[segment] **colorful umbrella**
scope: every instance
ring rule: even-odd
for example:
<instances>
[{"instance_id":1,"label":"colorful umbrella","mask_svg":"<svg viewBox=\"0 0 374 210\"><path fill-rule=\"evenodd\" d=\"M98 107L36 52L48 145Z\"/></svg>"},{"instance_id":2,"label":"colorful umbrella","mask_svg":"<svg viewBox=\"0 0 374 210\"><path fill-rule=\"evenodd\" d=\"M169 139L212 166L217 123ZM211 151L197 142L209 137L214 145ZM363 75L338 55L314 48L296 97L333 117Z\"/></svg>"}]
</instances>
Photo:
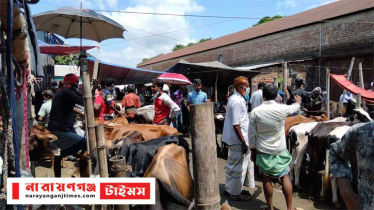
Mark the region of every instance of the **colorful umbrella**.
<instances>
[{"instance_id":1,"label":"colorful umbrella","mask_svg":"<svg viewBox=\"0 0 374 210\"><path fill-rule=\"evenodd\" d=\"M181 86L192 85L191 81L183 75L182 74L174 73L165 73L161 75L156 78L164 81L164 83L165 83L173 85Z\"/></svg>"}]
</instances>

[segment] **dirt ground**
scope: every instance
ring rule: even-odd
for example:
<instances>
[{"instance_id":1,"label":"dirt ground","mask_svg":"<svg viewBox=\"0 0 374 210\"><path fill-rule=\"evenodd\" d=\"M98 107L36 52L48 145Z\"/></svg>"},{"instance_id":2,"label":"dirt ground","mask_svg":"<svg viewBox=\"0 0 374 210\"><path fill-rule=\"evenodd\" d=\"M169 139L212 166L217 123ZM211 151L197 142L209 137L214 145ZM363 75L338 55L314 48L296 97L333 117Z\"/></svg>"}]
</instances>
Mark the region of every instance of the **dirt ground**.
<instances>
[{"instance_id":1,"label":"dirt ground","mask_svg":"<svg viewBox=\"0 0 374 210\"><path fill-rule=\"evenodd\" d=\"M238 209L243 210L259 210L261 205L266 205L265 197L262 188L262 181L260 176L256 175L256 189L249 189L245 186L243 190L249 191L252 195L252 200L245 202L231 201L227 195L223 195L225 182L225 169L227 162L225 159L219 157L217 158L218 170L219 186L221 197L221 204L227 201L232 208L234 210ZM325 202L318 200L316 202L308 201L306 190L302 190L298 192L294 189L293 203L293 207L301 207L305 210L324 209L336 209L332 204L331 199ZM36 173L36 177L54 177L53 169L49 160L37 162ZM280 186L275 186L273 196L273 201L275 209L280 210L286 209L286 205L284 197ZM70 177L74 173L76 169L74 161L66 161L67 167L62 169L62 177ZM189 142L190 146L190 150L192 150L191 139L187 137L184 138ZM193 171L192 164L190 164L191 174L193 174L192 169ZM190 152L190 163L192 163L192 155Z\"/></svg>"}]
</instances>

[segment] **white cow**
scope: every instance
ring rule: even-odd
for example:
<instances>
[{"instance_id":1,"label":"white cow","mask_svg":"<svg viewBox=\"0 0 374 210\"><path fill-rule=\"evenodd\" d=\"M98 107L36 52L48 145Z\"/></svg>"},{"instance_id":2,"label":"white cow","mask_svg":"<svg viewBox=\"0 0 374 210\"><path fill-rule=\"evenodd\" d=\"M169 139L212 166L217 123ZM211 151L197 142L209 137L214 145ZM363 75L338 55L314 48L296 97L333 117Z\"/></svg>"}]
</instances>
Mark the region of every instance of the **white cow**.
<instances>
[{"instance_id":1,"label":"white cow","mask_svg":"<svg viewBox=\"0 0 374 210\"><path fill-rule=\"evenodd\" d=\"M319 122L312 122L308 123L302 123L294 126L290 128L289 134L288 136L289 140L293 146L292 151L292 161L290 164L290 177L291 181L293 181L295 175L295 186L299 189L301 189L300 182L300 172L303 160L307 150L308 144L308 137L306 134L310 132L318 123Z\"/></svg>"},{"instance_id":2,"label":"white cow","mask_svg":"<svg viewBox=\"0 0 374 210\"><path fill-rule=\"evenodd\" d=\"M325 169L324 176L322 176L322 182L321 199L325 199L326 197L328 187L328 183L329 179L330 179L332 187L332 194L333 204L338 208L340 208L340 205L338 201L337 192L337 186L336 179L332 177L332 176L329 171L330 164L329 161L329 151L327 148L326 150ZM350 126L342 126L336 128L328 134L328 138L331 142L332 139L335 142L340 140L350 128Z\"/></svg>"}]
</instances>

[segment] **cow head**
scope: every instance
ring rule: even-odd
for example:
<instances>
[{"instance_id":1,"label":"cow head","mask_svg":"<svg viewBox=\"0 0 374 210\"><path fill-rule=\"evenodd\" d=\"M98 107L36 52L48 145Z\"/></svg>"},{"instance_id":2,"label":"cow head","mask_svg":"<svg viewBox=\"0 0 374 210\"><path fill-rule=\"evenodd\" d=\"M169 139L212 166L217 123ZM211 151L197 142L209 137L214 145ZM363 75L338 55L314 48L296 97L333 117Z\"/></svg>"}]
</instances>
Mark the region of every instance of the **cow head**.
<instances>
[{"instance_id":1,"label":"cow head","mask_svg":"<svg viewBox=\"0 0 374 210\"><path fill-rule=\"evenodd\" d=\"M353 110L356 117L356 119L357 119L362 122L369 122L373 121L369 114L365 111L364 110L359 108L360 109L355 109Z\"/></svg>"}]
</instances>

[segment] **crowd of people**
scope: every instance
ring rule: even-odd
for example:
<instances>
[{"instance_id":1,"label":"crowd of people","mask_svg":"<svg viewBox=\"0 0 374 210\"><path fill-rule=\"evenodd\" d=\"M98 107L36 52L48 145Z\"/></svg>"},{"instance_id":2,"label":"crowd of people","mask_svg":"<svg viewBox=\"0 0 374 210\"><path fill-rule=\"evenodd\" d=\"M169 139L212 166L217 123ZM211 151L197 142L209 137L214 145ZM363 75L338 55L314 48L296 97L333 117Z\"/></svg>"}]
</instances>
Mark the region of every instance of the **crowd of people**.
<instances>
[{"instance_id":1,"label":"crowd of people","mask_svg":"<svg viewBox=\"0 0 374 210\"><path fill-rule=\"evenodd\" d=\"M228 87L225 119L222 136L222 141L227 144L229 149L226 171L225 193L234 201L251 201L251 194L242 190L244 186L255 189L254 172L254 165L258 166L263 177L263 188L267 204L261 208L267 210L274 208L272 199L273 191L271 182L273 178L280 178L288 210L292 209L292 186L289 176L291 156L286 147L284 125L286 117L296 114L323 110L322 104L326 102L324 88L316 87L309 93L303 89L305 85L302 79L296 78L294 88L286 87L281 91L277 88L281 85L260 83L257 90L250 96L250 84L248 78L241 76L235 79L234 84ZM100 82L95 92L94 106L95 118L104 121L113 119L113 115L126 116L129 122L133 122L136 112L139 108L148 104L154 105L154 114L153 125L166 125L178 127L183 124L182 109L188 110L191 105L199 104L208 102L208 94L202 91L202 81L198 79L193 80L193 91L189 92L185 86L178 87L171 95L169 86L159 79L152 80L151 95L143 85L137 92L135 85L129 84L126 89L126 95L114 86L115 80L108 77L104 82ZM86 138L76 133L74 129L75 115L84 115L83 111L79 110L79 105L83 105L83 98L79 86L79 77L73 74L68 74L64 78L62 83L53 82L51 88L42 92L44 102L38 113L38 122L48 128L58 139L48 145L55 154L54 169L55 177L61 177L61 159L81 151L82 155L87 149ZM372 198L368 198L365 193L374 194L372 188L368 188L364 183L373 183L373 178L369 175L369 180L359 183L360 192L357 196L351 189L349 181L351 175L347 160L354 159L354 150L361 160L369 160L374 151L371 147L374 134L373 123L370 122L364 125L360 124L352 127L342 139L332 145L330 151L331 170L333 175L337 180L343 198L349 208L371 206ZM359 170L372 173L373 168L369 163L365 165L359 164ZM352 93L347 92L345 96L341 95L340 100L345 103L354 98ZM372 88L371 84L365 85L366 89ZM121 111L120 107L125 108L125 113ZM114 101L121 101L120 105Z\"/></svg>"}]
</instances>

